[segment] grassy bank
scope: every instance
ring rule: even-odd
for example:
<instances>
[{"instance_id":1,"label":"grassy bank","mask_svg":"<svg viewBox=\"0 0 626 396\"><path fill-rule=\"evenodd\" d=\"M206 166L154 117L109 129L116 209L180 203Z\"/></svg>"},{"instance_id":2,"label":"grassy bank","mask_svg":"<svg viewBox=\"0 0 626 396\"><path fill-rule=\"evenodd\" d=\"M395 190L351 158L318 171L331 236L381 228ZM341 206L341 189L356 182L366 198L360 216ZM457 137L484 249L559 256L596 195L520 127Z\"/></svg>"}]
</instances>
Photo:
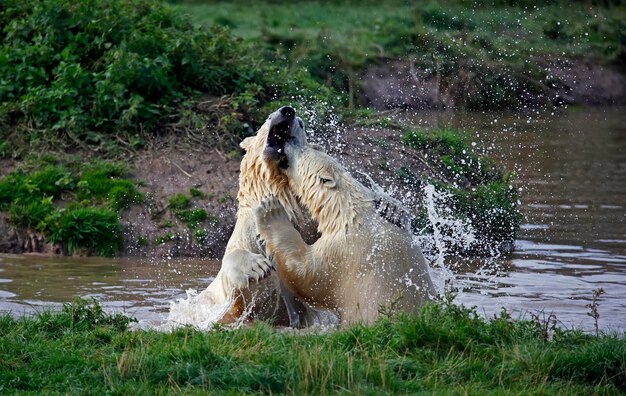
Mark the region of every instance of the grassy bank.
<instances>
[{"instance_id":1,"label":"grassy bank","mask_svg":"<svg viewBox=\"0 0 626 396\"><path fill-rule=\"evenodd\" d=\"M224 29L197 27L178 11L156 1L117 0L110 2L88 1L78 4L65 0L30 1L4 1L0 7L0 109L1 155L16 157L33 147L91 150L103 155L115 156L143 147L147 140L160 138L163 134L188 136L198 144L225 149L234 148L241 139L254 131L248 124L258 125L270 111L264 106L273 101L271 108L284 101L296 102L305 88L307 97L332 103L335 97L322 84L317 84L304 72L287 73L283 65L266 63L250 43L244 43Z\"/></svg>"},{"instance_id":2,"label":"grassy bank","mask_svg":"<svg viewBox=\"0 0 626 396\"><path fill-rule=\"evenodd\" d=\"M104 314L99 307L79 301L65 305L62 313L42 313L30 318L14 319L8 316L0 317L0 390L4 393L122 393L149 394L210 392L214 394L268 393L293 394L414 394L418 393L457 394L489 393L560 394L614 394L626 390L626 341L623 335L589 335L576 331L559 329L538 320L512 320L504 311L499 318L484 320L471 310L443 303L426 306L416 317L392 316L381 320L371 327L357 326L322 334L281 332L261 323L241 329L200 332L187 327L168 334L146 331L125 331L128 320L123 317Z\"/></svg>"},{"instance_id":3,"label":"grassy bank","mask_svg":"<svg viewBox=\"0 0 626 396\"><path fill-rule=\"evenodd\" d=\"M476 255L510 254L513 249L514 241L517 236L522 218L518 205L518 195L512 180L512 174L497 167L489 158L477 155L463 134L449 129L429 131L406 129L402 137L402 143L423 153L425 157L429 158L432 165L440 170L440 177L421 177L418 189L427 183L435 185L437 189L450 195L451 199L450 204L456 218L461 219L472 225L481 242L462 253ZM432 232L425 208L421 209L416 215L414 222L414 229ZM403 175L409 184L419 178L407 169Z\"/></svg>"},{"instance_id":4,"label":"grassy bank","mask_svg":"<svg viewBox=\"0 0 626 396\"><path fill-rule=\"evenodd\" d=\"M60 162L54 157L44 157L30 163L0 179L0 210L7 213L9 222L16 226L40 233L52 244L59 244L61 253L71 254L79 252L102 255L113 255L122 247L122 233L118 216L121 211L128 208L132 204L140 203L143 198L132 181L126 178L126 167L121 163L95 161L85 164L77 158Z\"/></svg>"},{"instance_id":5,"label":"grassy bank","mask_svg":"<svg viewBox=\"0 0 626 396\"><path fill-rule=\"evenodd\" d=\"M193 17L197 24L227 27L244 40L263 45L267 61L287 61L292 69L306 68L316 80L348 94L352 105L363 101L363 71L371 64L386 64L397 59L408 59L418 80L432 80L454 100L455 106L475 110L559 104L558 99L549 97L549 92L562 83L544 67L551 61L566 62L583 58L624 69L626 62L625 31L626 9L621 1L601 1L479 2L459 0L411 2L389 0L358 2L343 1L335 2L267 1L245 6L243 2L191 1L175 2Z\"/></svg>"},{"instance_id":6,"label":"grassy bank","mask_svg":"<svg viewBox=\"0 0 626 396\"><path fill-rule=\"evenodd\" d=\"M110 161L132 158L139 153L171 147L202 156L237 160L242 155L237 143L255 131L269 113L282 104L292 104L302 114L313 114L315 133L334 136L338 127L381 121L371 111L350 109L355 87L351 82L357 70L375 59L410 54L419 49L410 37L418 10L391 2L378 14L380 6L370 2L356 8L349 4L262 4L249 7L219 3L204 4L188 3L181 7L198 19L195 25L185 13L157 0L133 1L129 0L72 2L64 0L4 1L0 6L0 142L0 160L18 169L11 173L0 172L0 221L52 244L60 244L63 253L83 252L112 255L126 243L141 248L177 239L193 241L195 248L219 256L220 242L209 243L208 232L228 235L232 229L216 229L220 207L199 196L193 196L190 185L161 197L144 190L154 200L142 201L136 187L142 181L129 179L128 171ZM413 130L405 145L432 155L423 158L442 171L430 181L455 194L459 215L477 220L478 229L489 235L486 242L513 241L519 222L515 191L510 188L509 178L486 160L474 156L467 145L461 146L458 139L443 139L430 147L431 134ZM122 219L135 204L143 206L142 218L150 218L156 231L132 233L135 241L122 240L132 234L119 227ZM427 18L429 34L439 40L456 37ZM171 194L188 194L193 204L170 205ZM397 169L398 176L413 180L424 177L410 169ZM18 236L1 245L18 247L25 242ZM375 51L383 38L391 41L384 43L382 56ZM220 191L220 195L234 196L237 191ZM336 64L337 56L346 56L344 63ZM215 191L197 191L211 198ZM261 10L260 19L250 13ZM154 181L161 175L145 175ZM398 126L409 134L407 126Z\"/></svg>"}]
</instances>

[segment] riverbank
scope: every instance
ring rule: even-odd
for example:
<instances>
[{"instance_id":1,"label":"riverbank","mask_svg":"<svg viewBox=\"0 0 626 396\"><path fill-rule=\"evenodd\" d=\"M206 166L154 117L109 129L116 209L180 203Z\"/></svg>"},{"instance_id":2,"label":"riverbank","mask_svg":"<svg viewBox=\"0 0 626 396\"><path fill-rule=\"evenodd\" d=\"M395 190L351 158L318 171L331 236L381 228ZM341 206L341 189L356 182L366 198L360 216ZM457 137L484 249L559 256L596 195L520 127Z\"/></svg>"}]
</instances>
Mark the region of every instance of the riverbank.
<instances>
[{"instance_id":1,"label":"riverbank","mask_svg":"<svg viewBox=\"0 0 626 396\"><path fill-rule=\"evenodd\" d=\"M208 4L190 2L177 6L195 18L195 24L168 5L153 0L142 5L121 0L110 6L120 12L112 19L108 8L96 3L76 8L55 0L13 2L0 19L8 28L1 33L7 61L0 75L7 83L0 92L0 156L4 165L0 190L0 250L8 253L33 252L81 255L93 254L220 257L234 221L239 142L254 132L270 112L281 105L290 104L306 117L309 133L333 155L340 158L357 178L362 170L412 209L414 231L432 232L421 200L424 185L430 184L451 197L448 204L459 219L471 223L484 247L467 249L461 254L509 254L521 220L512 174L475 152L461 131L418 129L358 106L484 110L616 103L624 85L621 7L575 3L561 22L564 3L514 6L504 2L492 10L456 1L412 7L391 0L382 4L319 3L259 4L252 7L217 2ZM601 85L589 83L583 69L604 80ZM103 24L92 25L96 14Z\"/></svg>"},{"instance_id":2,"label":"riverbank","mask_svg":"<svg viewBox=\"0 0 626 396\"><path fill-rule=\"evenodd\" d=\"M299 394L356 393L361 394L456 393L603 394L621 393L626 389L626 343L623 335L591 335L555 327L550 318L533 317L529 320L512 319L504 310L494 319L483 319L472 310L443 302L427 305L418 316L388 316L371 326L353 326L333 331L296 331L275 329L262 322L236 330L220 328L207 332L184 328L168 333L127 329L130 320L125 316L104 314L99 306L87 301L76 301L65 305L60 313L42 312L32 317L16 319L5 315L0 318L0 390L7 393L20 392L50 393L61 392L130 393L209 392L213 394L252 393Z\"/></svg>"},{"instance_id":3,"label":"riverbank","mask_svg":"<svg viewBox=\"0 0 626 396\"><path fill-rule=\"evenodd\" d=\"M128 256L221 258L234 226L237 203L240 152L225 154L217 148L185 146L181 140L180 144L136 152L127 163L94 159L85 163L83 156L32 157L26 161L3 160L5 173L0 173L0 203L5 213L1 215L0 251L10 253L36 253L81 255L102 254ZM510 252L521 220L517 203L517 193L508 174L488 159L475 153L463 135L450 130L419 130L386 117L371 114L352 125L337 125L335 129L316 128L309 133L311 141L318 143L339 160L363 183L370 185L368 177L406 205L414 216L413 231L418 234L431 233L423 200L423 188L430 183L452 195L449 203L460 219L464 219L475 228L479 244L462 253L474 255L506 254ZM82 207L109 213L120 220L100 230L96 224L78 219L63 228L60 220L72 218L70 210ZM104 238L103 244L90 244L112 229L117 230L114 237ZM102 174L94 179L94 169ZM61 235L59 229L66 229L66 234ZM88 191L93 195L85 200Z\"/></svg>"},{"instance_id":4,"label":"riverbank","mask_svg":"<svg viewBox=\"0 0 626 396\"><path fill-rule=\"evenodd\" d=\"M256 2L252 5L235 2L189 0L175 3L199 25L228 27L237 36L262 48L267 62L286 61L292 70L304 68L318 81L348 95L348 106L371 106L381 110L392 108L493 110L556 107L571 105L593 106L602 105L621 105L626 103L626 50L624 38L626 12L619 2L550 1L536 2L502 1L486 4L463 0L429 1L414 4L394 0L358 2L358 6L349 1L329 2Z\"/></svg>"}]
</instances>

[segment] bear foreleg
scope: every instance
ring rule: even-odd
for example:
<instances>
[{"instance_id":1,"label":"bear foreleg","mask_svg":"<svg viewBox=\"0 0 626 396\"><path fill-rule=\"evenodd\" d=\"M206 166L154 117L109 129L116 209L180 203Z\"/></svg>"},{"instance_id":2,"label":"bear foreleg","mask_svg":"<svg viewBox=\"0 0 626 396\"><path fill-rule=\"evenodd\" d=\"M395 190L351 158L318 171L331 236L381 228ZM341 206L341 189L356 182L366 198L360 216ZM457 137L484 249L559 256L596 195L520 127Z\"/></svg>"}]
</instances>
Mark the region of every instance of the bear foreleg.
<instances>
[{"instance_id":1,"label":"bear foreleg","mask_svg":"<svg viewBox=\"0 0 626 396\"><path fill-rule=\"evenodd\" d=\"M289 289L299 297L302 297L298 286L306 283L307 270L309 266L307 259L310 247L303 239L299 232L295 229L279 200L271 195L262 200L254 210L258 230L261 239L265 241L267 253L272 255L278 267L278 272L281 279Z\"/></svg>"}]
</instances>

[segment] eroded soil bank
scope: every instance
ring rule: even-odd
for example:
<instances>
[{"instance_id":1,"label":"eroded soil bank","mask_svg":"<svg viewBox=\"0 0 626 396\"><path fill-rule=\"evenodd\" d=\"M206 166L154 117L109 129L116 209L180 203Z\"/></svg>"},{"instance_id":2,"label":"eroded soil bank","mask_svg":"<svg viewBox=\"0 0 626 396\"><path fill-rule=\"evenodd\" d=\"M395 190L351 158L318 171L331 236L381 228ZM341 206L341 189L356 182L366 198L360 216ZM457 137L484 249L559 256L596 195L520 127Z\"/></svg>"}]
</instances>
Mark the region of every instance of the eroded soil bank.
<instances>
[{"instance_id":1,"label":"eroded soil bank","mask_svg":"<svg viewBox=\"0 0 626 396\"><path fill-rule=\"evenodd\" d=\"M183 151L173 145L166 148L143 150L130 159L128 165L128 177L136 183L143 196L142 202L133 204L119 215L123 231L123 247L117 255L162 257L173 256L221 258L234 226L236 218L239 169L240 158L232 158L215 149ZM444 164L437 161L437 156L428 156L427 152L413 149L401 142L402 131L376 126L351 126L344 130L324 133L309 131L311 140L324 146L328 153L340 159L356 178L369 186L368 174L378 185L387 188L397 198L414 208L420 203L421 180L428 179L451 183ZM41 233L14 227L8 220L8 216L3 213L0 217L0 252L13 253L68 254L61 245L52 245ZM180 219L170 206L172 197L184 194L189 200L188 209L203 209L208 215L191 226ZM19 167L19 162L4 160L0 177ZM74 251L74 255L93 254L81 249Z\"/></svg>"},{"instance_id":2,"label":"eroded soil bank","mask_svg":"<svg viewBox=\"0 0 626 396\"><path fill-rule=\"evenodd\" d=\"M443 79L438 71L419 68L412 59L399 60L395 59L379 60L378 62L367 67L361 78L362 84L361 101L379 110L398 108L424 110L436 110L460 108L467 104L467 97L481 95L482 91L495 90L502 88L492 85L482 86L481 81L486 79L479 74L489 73L488 69L476 70L470 67L455 76ZM511 72L510 75L500 70L501 77L510 81L512 85L517 84L518 88L507 93L526 106L534 108L538 107L572 105L589 106L610 106L626 104L626 74L617 67L603 64L596 59L541 57L532 61L547 78L543 80L534 78L520 73Z\"/></svg>"}]
</instances>

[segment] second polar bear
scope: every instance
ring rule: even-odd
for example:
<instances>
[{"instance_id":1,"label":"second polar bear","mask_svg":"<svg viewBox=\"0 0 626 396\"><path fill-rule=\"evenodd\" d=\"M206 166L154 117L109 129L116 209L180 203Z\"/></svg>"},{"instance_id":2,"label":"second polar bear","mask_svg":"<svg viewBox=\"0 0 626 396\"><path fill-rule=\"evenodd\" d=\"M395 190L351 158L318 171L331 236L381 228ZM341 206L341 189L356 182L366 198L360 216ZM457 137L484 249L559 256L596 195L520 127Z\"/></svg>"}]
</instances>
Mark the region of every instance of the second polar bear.
<instances>
[{"instance_id":1,"label":"second polar bear","mask_svg":"<svg viewBox=\"0 0 626 396\"><path fill-rule=\"evenodd\" d=\"M265 157L267 162L276 161L288 179L290 187L317 223L320 237L314 244L308 245L291 223L288 215L280 201L273 196L267 197L255 209L257 228L269 254L273 255L281 281L297 296L313 307L335 310L343 323L362 322L371 323L377 319L380 306L390 306L406 312L414 312L435 294L428 266L420 249L415 243L410 232L388 221L377 213L375 203L379 197L354 179L336 160L324 153L291 141L286 143Z\"/></svg>"},{"instance_id":2,"label":"second polar bear","mask_svg":"<svg viewBox=\"0 0 626 396\"><path fill-rule=\"evenodd\" d=\"M310 243L316 239L316 227L289 188L286 176L278 170L277 164L262 161L265 148L283 146L285 138L309 148L306 138L303 121L295 115L293 107L285 106L271 114L255 136L246 138L241 145L246 151L240 167L237 220L232 234L228 242L222 262L222 266L216 277L208 287L191 301L196 310L180 305L171 307L170 317L183 317L191 324L203 323L206 319L206 307L220 309L211 315L221 322L228 323L247 318L270 320L277 324L298 327L313 320L314 314L282 288L277 277L272 275L273 263L262 252L256 239L257 231L252 209L268 194L274 194L286 210L288 218L298 225L300 230ZM265 282L256 282L269 277Z\"/></svg>"}]
</instances>

